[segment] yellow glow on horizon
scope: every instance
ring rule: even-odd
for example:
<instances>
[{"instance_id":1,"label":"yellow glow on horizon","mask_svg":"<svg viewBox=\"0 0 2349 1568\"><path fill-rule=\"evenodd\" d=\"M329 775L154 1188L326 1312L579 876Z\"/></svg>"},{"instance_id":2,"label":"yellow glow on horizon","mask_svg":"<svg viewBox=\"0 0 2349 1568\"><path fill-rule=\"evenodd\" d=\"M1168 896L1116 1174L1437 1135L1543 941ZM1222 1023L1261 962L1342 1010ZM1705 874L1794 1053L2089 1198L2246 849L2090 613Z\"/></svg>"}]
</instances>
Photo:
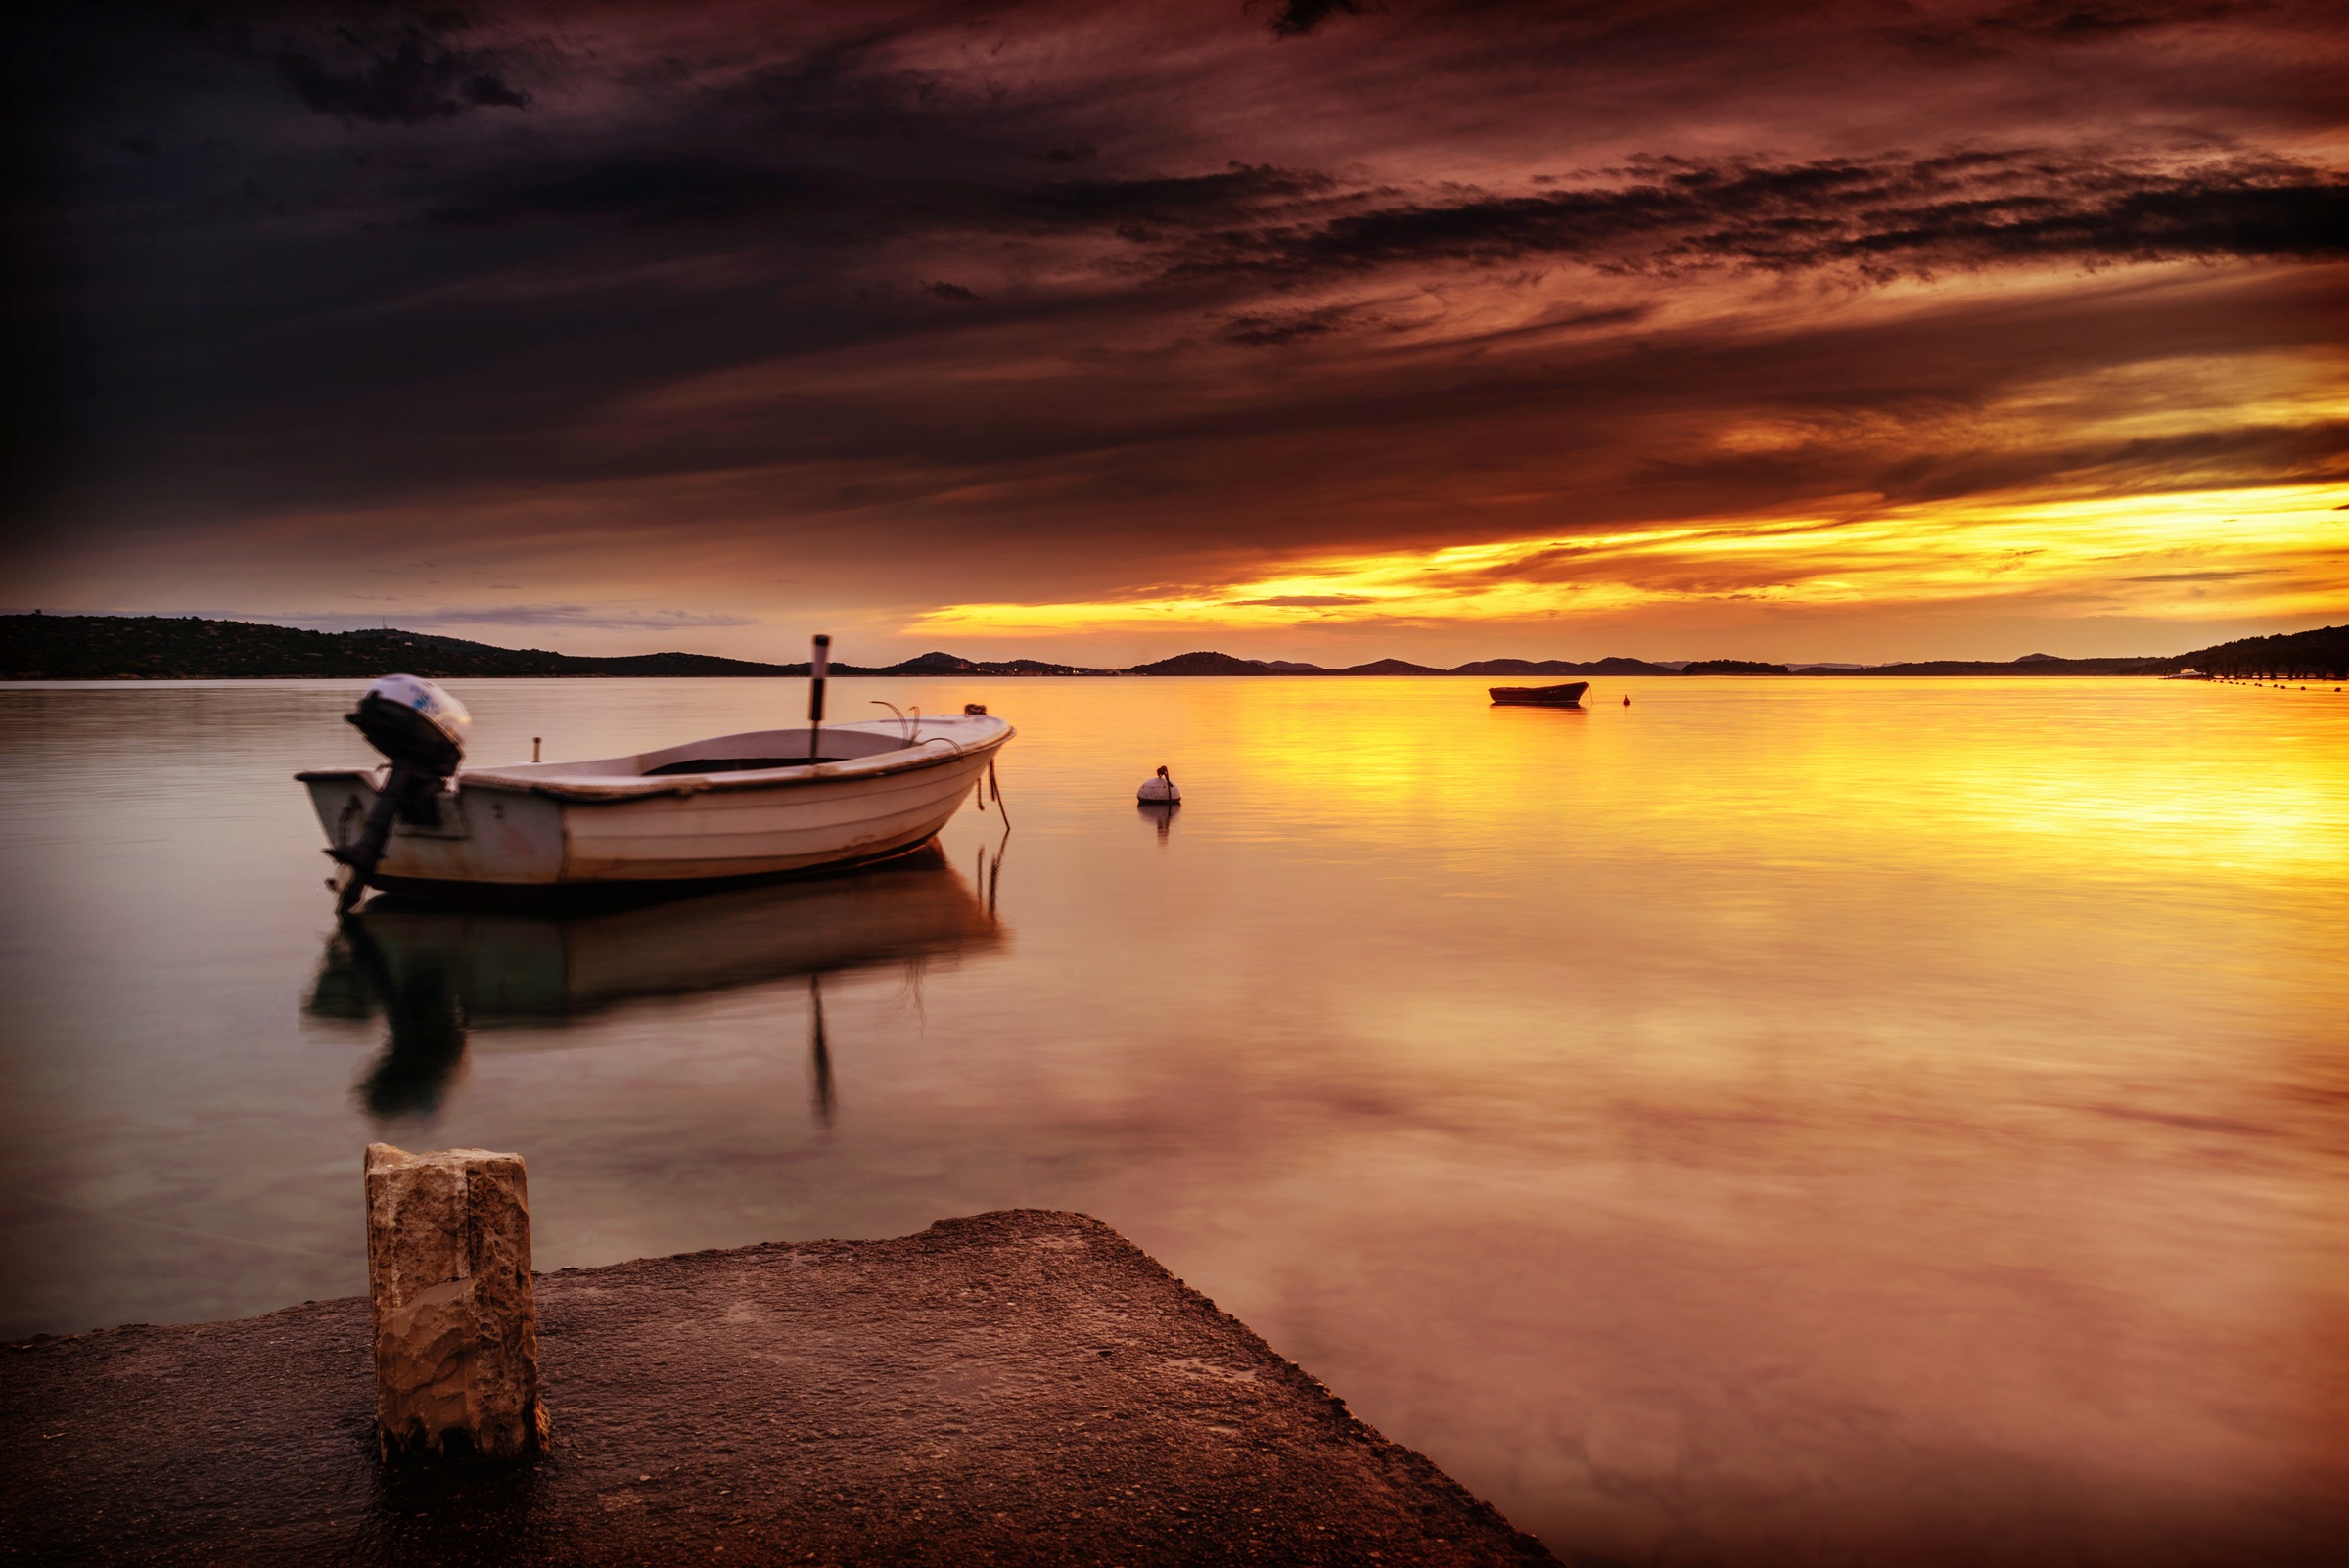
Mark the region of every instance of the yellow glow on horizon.
<instances>
[{"instance_id":1,"label":"yellow glow on horizon","mask_svg":"<svg viewBox=\"0 0 2349 1568\"><path fill-rule=\"evenodd\" d=\"M1886 508L1854 506L1848 515L1704 521L1305 562L1260 576L1082 603L947 605L923 614L908 631L1074 633L1160 626L1259 628L1371 622L1476 622L1543 620L1666 603L1736 601L1794 606L2029 600L2081 613L2194 618L2306 614L2349 604L2349 493L2336 485L2302 485L2088 500L1977 502Z\"/></svg>"}]
</instances>

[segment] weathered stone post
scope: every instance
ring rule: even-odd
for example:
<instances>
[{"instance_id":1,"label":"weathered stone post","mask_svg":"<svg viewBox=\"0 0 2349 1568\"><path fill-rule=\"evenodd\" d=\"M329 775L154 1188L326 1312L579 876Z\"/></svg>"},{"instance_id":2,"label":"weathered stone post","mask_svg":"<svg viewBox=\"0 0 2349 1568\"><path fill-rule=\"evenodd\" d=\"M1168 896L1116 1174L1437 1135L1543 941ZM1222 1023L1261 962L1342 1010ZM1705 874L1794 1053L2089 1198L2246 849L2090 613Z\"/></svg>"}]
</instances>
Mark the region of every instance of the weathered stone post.
<instances>
[{"instance_id":1,"label":"weathered stone post","mask_svg":"<svg viewBox=\"0 0 2349 1568\"><path fill-rule=\"evenodd\" d=\"M537 1398L534 1305L525 1165L520 1155L458 1149L417 1155L378 1142L368 1146L365 1165L369 1265L380 1441L384 1458L470 1453L492 1458L521 1458L544 1441L547 1420Z\"/></svg>"}]
</instances>

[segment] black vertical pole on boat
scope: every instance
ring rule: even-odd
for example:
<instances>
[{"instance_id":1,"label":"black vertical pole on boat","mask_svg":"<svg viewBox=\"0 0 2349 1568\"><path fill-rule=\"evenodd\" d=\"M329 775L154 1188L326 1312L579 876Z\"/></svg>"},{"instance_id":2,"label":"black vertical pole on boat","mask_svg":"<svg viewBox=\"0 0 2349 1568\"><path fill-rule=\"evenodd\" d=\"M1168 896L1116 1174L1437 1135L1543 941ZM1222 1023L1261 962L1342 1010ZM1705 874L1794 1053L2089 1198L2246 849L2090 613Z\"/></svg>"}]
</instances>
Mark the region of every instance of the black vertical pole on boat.
<instances>
[{"instance_id":1,"label":"black vertical pole on boat","mask_svg":"<svg viewBox=\"0 0 2349 1568\"><path fill-rule=\"evenodd\" d=\"M831 638L826 634L816 634L813 639L810 667L809 729L808 761L813 764L819 758L818 736L823 715L825 685L828 668L828 656Z\"/></svg>"}]
</instances>

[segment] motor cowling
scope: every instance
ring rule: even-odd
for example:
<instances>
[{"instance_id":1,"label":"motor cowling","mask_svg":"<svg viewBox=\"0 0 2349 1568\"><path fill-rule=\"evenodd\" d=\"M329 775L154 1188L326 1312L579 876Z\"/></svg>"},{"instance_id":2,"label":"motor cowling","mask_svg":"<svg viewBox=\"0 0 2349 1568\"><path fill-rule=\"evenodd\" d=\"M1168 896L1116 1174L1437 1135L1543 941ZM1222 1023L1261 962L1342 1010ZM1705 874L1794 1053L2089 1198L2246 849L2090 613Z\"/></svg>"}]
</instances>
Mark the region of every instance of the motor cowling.
<instances>
[{"instance_id":1,"label":"motor cowling","mask_svg":"<svg viewBox=\"0 0 2349 1568\"><path fill-rule=\"evenodd\" d=\"M461 703L430 680L394 673L373 681L345 721L358 728L371 745L397 767L438 780L453 775L462 761L464 732L470 727L470 714Z\"/></svg>"}]
</instances>

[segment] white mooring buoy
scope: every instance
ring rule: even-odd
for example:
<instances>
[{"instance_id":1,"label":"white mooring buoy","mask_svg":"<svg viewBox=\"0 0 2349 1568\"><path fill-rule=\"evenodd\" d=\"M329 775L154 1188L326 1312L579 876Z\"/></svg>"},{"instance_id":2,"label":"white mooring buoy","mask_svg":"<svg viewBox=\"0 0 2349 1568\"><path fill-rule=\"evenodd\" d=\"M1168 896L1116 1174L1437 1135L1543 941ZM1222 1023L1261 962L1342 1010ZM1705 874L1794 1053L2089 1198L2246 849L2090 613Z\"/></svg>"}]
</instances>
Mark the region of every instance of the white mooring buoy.
<instances>
[{"instance_id":1,"label":"white mooring buoy","mask_svg":"<svg viewBox=\"0 0 2349 1568\"><path fill-rule=\"evenodd\" d=\"M1154 777L1142 783L1137 792L1137 800L1147 803L1175 803L1181 801L1181 792L1170 776L1168 768L1162 765L1158 768Z\"/></svg>"}]
</instances>

